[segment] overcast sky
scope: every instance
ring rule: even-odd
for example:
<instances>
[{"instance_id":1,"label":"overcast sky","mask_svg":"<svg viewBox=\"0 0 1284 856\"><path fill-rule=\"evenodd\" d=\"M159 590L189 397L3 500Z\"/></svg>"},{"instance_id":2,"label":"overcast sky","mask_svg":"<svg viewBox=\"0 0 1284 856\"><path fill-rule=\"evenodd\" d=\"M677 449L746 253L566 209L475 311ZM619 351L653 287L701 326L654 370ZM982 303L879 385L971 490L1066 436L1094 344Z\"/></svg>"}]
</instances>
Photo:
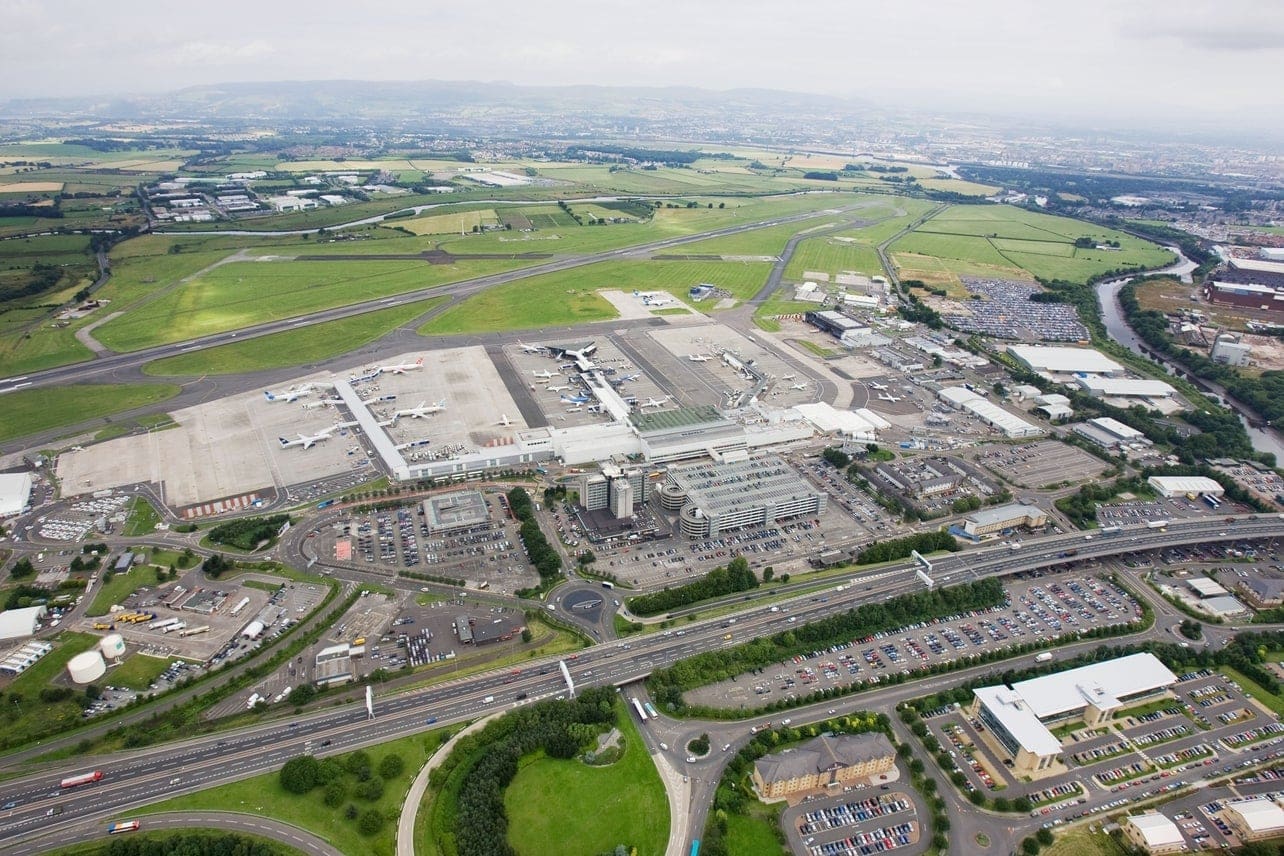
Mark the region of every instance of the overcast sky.
<instances>
[{"instance_id":1,"label":"overcast sky","mask_svg":"<svg viewBox=\"0 0 1284 856\"><path fill-rule=\"evenodd\" d=\"M967 110L1145 120L1191 111L1230 115L1243 110L1284 116L1284 3L1279 0L845 0L520 0L414 0L281 2L237 0L203 3L145 0L5 0L0 6L0 92L9 97L140 93L218 82L329 79L409 80L428 79L497 80L537 84L690 85L716 89L759 87L863 97L880 104Z\"/></svg>"}]
</instances>

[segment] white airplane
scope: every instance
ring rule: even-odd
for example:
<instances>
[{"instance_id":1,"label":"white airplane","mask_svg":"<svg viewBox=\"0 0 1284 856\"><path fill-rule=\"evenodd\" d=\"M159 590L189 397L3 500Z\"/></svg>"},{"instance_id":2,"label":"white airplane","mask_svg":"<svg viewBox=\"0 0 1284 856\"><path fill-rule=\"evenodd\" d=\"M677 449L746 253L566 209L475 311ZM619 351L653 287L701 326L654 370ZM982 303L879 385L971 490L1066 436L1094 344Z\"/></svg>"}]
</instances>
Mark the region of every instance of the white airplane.
<instances>
[{"instance_id":1,"label":"white airplane","mask_svg":"<svg viewBox=\"0 0 1284 856\"><path fill-rule=\"evenodd\" d=\"M379 367L379 372L388 372L394 374L403 374L408 371L421 369L425 358L421 357L415 363L392 365Z\"/></svg>"},{"instance_id":2,"label":"white airplane","mask_svg":"<svg viewBox=\"0 0 1284 856\"><path fill-rule=\"evenodd\" d=\"M560 385L558 386L550 386L546 387L546 391L557 393L563 392L572 388L571 386Z\"/></svg>"},{"instance_id":3,"label":"white airplane","mask_svg":"<svg viewBox=\"0 0 1284 856\"><path fill-rule=\"evenodd\" d=\"M546 370L533 370L533 376L547 380L558 376L557 373Z\"/></svg>"},{"instance_id":4,"label":"white airplane","mask_svg":"<svg viewBox=\"0 0 1284 856\"><path fill-rule=\"evenodd\" d=\"M301 397L311 394L313 389L312 385L305 385L299 387L290 389L280 393L275 393L268 391L264 391L265 400L272 402L279 401L292 402Z\"/></svg>"},{"instance_id":5,"label":"white airplane","mask_svg":"<svg viewBox=\"0 0 1284 856\"><path fill-rule=\"evenodd\" d=\"M582 348L577 350L567 350L563 351L563 355L567 358L574 360L587 360L590 355L596 350L596 343L592 342Z\"/></svg>"},{"instance_id":6,"label":"white airplane","mask_svg":"<svg viewBox=\"0 0 1284 856\"><path fill-rule=\"evenodd\" d=\"M895 396L888 394L884 393L880 393L877 399L890 402L897 402L901 400L901 397Z\"/></svg>"},{"instance_id":7,"label":"white airplane","mask_svg":"<svg viewBox=\"0 0 1284 856\"><path fill-rule=\"evenodd\" d=\"M560 400L564 403L573 404L582 404L587 402L590 400L590 396L586 394L581 394L573 396L562 396Z\"/></svg>"},{"instance_id":8,"label":"white airplane","mask_svg":"<svg viewBox=\"0 0 1284 856\"><path fill-rule=\"evenodd\" d=\"M426 402L422 402L416 407L404 410L396 411L395 416L400 417L421 418L425 416L441 412L446 408L446 399L440 401L431 405Z\"/></svg>"},{"instance_id":9,"label":"white airplane","mask_svg":"<svg viewBox=\"0 0 1284 856\"><path fill-rule=\"evenodd\" d=\"M502 414L499 420L494 424L501 426L508 427L512 425L513 423L506 414Z\"/></svg>"},{"instance_id":10,"label":"white airplane","mask_svg":"<svg viewBox=\"0 0 1284 856\"><path fill-rule=\"evenodd\" d=\"M518 341L517 343L524 353L542 353L547 350L544 346L530 345Z\"/></svg>"},{"instance_id":11,"label":"white airplane","mask_svg":"<svg viewBox=\"0 0 1284 856\"><path fill-rule=\"evenodd\" d=\"M313 435L307 435L300 433L297 438L292 440L285 437L278 438L282 448L287 448L295 446L300 446L305 450L310 448L317 443L330 439L330 433L337 429L330 427L319 432Z\"/></svg>"},{"instance_id":12,"label":"white airplane","mask_svg":"<svg viewBox=\"0 0 1284 856\"><path fill-rule=\"evenodd\" d=\"M790 386L792 390L803 390L807 389L807 383L797 383Z\"/></svg>"},{"instance_id":13,"label":"white airplane","mask_svg":"<svg viewBox=\"0 0 1284 856\"><path fill-rule=\"evenodd\" d=\"M309 402L302 405L303 409L314 409L334 404L342 403L342 398L328 398L312 402Z\"/></svg>"},{"instance_id":14,"label":"white airplane","mask_svg":"<svg viewBox=\"0 0 1284 856\"><path fill-rule=\"evenodd\" d=\"M703 354L692 354L688 356L688 360L694 362L704 362L709 360L711 358L707 355Z\"/></svg>"},{"instance_id":15,"label":"white airplane","mask_svg":"<svg viewBox=\"0 0 1284 856\"><path fill-rule=\"evenodd\" d=\"M795 374L790 374L782 376L781 380L788 381L793 380L798 376Z\"/></svg>"},{"instance_id":16,"label":"white airplane","mask_svg":"<svg viewBox=\"0 0 1284 856\"><path fill-rule=\"evenodd\" d=\"M875 381L870 381L868 384L869 387L876 390L886 390L888 387Z\"/></svg>"},{"instance_id":17,"label":"white airplane","mask_svg":"<svg viewBox=\"0 0 1284 856\"><path fill-rule=\"evenodd\" d=\"M631 374L633 375L628 375L618 378L618 382L622 383L627 382L635 381L640 378L640 374Z\"/></svg>"},{"instance_id":18,"label":"white airplane","mask_svg":"<svg viewBox=\"0 0 1284 856\"><path fill-rule=\"evenodd\" d=\"M648 398L648 400L639 406L643 408L654 407L659 407L666 403L671 398L667 395L658 400L654 398Z\"/></svg>"}]
</instances>

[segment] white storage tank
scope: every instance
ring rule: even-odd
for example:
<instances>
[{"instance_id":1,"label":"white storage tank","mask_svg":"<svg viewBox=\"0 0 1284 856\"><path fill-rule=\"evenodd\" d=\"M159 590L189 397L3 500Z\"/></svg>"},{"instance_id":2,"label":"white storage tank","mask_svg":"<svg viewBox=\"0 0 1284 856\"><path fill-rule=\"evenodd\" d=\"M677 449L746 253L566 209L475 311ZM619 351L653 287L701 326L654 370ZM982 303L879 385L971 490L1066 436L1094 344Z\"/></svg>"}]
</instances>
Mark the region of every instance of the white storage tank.
<instances>
[{"instance_id":1,"label":"white storage tank","mask_svg":"<svg viewBox=\"0 0 1284 856\"><path fill-rule=\"evenodd\" d=\"M90 650L76 655L70 659L67 665L68 672L73 682L83 685L88 684L102 677L106 672L106 664L101 653L97 650Z\"/></svg>"},{"instance_id":2,"label":"white storage tank","mask_svg":"<svg viewBox=\"0 0 1284 856\"><path fill-rule=\"evenodd\" d=\"M118 660L125 655L125 642L122 635L117 633L110 633L104 637L99 643L99 650L104 658L110 660Z\"/></svg>"}]
</instances>

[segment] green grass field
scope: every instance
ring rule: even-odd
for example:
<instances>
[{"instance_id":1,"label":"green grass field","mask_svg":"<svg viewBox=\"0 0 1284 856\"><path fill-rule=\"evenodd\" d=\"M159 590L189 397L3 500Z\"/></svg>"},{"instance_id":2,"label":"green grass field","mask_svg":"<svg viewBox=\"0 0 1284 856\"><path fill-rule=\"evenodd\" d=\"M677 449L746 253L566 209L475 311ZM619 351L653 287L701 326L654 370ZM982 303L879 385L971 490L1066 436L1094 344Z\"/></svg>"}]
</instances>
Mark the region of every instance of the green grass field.
<instances>
[{"instance_id":1,"label":"green grass field","mask_svg":"<svg viewBox=\"0 0 1284 856\"><path fill-rule=\"evenodd\" d=\"M617 724L623 735L625 750L620 761L605 767L590 767L575 760L554 760L540 755L526 761L505 792L505 806L509 821L509 841L522 856L561 856L609 852L620 843L636 850L638 856L661 856L668 838L670 818L663 784L641 738L622 705L617 705Z\"/></svg>"},{"instance_id":2,"label":"green grass field","mask_svg":"<svg viewBox=\"0 0 1284 856\"><path fill-rule=\"evenodd\" d=\"M802 281L806 272L822 272L831 274L831 283L835 274L846 271L855 271L869 276L885 274L873 245L845 236L827 236L807 239L799 242L784 274L784 279L791 281Z\"/></svg>"},{"instance_id":3,"label":"green grass field","mask_svg":"<svg viewBox=\"0 0 1284 856\"><path fill-rule=\"evenodd\" d=\"M1047 856L1126 856L1127 850L1107 834L1090 832L1086 829L1078 828L1058 836L1052 845L1042 851Z\"/></svg>"},{"instance_id":4,"label":"green grass field","mask_svg":"<svg viewBox=\"0 0 1284 856\"><path fill-rule=\"evenodd\" d=\"M328 262L313 261L235 262L219 266L96 330L98 339L118 351L134 350L298 315L521 267L530 261L484 260L448 265L431 265L420 261L349 260Z\"/></svg>"},{"instance_id":5,"label":"green grass field","mask_svg":"<svg viewBox=\"0 0 1284 856\"><path fill-rule=\"evenodd\" d=\"M138 653L134 653L126 658L120 665L110 669L102 682L115 686L125 686L138 691L147 691L150 685L170 664L171 660Z\"/></svg>"},{"instance_id":6,"label":"green grass field","mask_svg":"<svg viewBox=\"0 0 1284 856\"><path fill-rule=\"evenodd\" d=\"M602 289L633 289L664 290L685 301L688 288L702 282L713 283L741 299L752 296L765 281L770 269L767 263L664 261L622 261L600 263L553 274L540 275L488 289L452 307L419 329L420 334L435 335L525 329L607 320L617 316L615 309L595 292Z\"/></svg>"},{"instance_id":7,"label":"green grass field","mask_svg":"<svg viewBox=\"0 0 1284 856\"><path fill-rule=\"evenodd\" d=\"M126 597L142 586L156 584L156 570L150 564L140 564L132 567L128 572L116 573L100 587L86 611L88 617L108 616L111 606L120 604ZM111 567L105 563L114 560L114 556L110 555L104 559L104 568Z\"/></svg>"},{"instance_id":8,"label":"green grass field","mask_svg":"<svg viewBox=\"0 0 1284 856\"><path fill-rule=\"evenodd\" d=\"M243 341L148 363L143 369L146 374L158 376L186 376L234 374L291 366L301 366L329 359L360 348L423 314L448 298L440 297L367 313L361 315Z\"/></svg>"},{"instance_id":9,"label":"green grass field","mask_svg":"<svg viewBox=\"0 0 1284 856\"><path fill-rule=\"evenodd\" d=\"M159 514L149 501L141 497L135 497L131 502L128 516L122 529L122 534L128 537L133 537L151 534L155 529L156 525L162 521Z\"/></svg>"},{"instance_id":10,"label":"green grass field","mask_svg":"<svg viewBox=\"0 0 1284 856\"><path fill-rule=\"evenodd\" d=\"M403 774L386 782L383 796L372 803L349 796L344 804L354 804L361 810L373 807L382 813L386 819L380 831L369 837L359 834L355 821L345 819L344 810L327 807L323 801L321 788L304 795L291 794L280 787L278 771L153 804L143 811L176 811L213 810L232 811L274 818L282 818L327 840L342 853L366 856L392 856L395 852L396 825L402 802L411 781L440 742L442 732L429 731L364 749L376 767L384 756L395 753L405 761Z\"/></svg>"},{"instance_id":11,"label":"green grass field","mask_svg":"<svg viewBox=\"0 0 1284 856\"><path fill-rule=\"evenodd\" d=\"M7 440L50 429L73 425L79 422L161 402L176 395L181 389L176 385L158 383L134 385L77 385L17 391L4 396L4 407L0 409L0 441Z\"/></svg>"},{"instance_id":12,"label":"green grass field","mask_svg":"<svg viewBox=\"0 0 1284 856\"><path fill-rule=\"evenodd\" d=\"M727 818L727 831L725 840L728 852L740 856L781 856L790 852L778 842L773 826L779 820L773 820L768 812L755 811L752 815L732 814Z\"/></svg>"}]
</instances>

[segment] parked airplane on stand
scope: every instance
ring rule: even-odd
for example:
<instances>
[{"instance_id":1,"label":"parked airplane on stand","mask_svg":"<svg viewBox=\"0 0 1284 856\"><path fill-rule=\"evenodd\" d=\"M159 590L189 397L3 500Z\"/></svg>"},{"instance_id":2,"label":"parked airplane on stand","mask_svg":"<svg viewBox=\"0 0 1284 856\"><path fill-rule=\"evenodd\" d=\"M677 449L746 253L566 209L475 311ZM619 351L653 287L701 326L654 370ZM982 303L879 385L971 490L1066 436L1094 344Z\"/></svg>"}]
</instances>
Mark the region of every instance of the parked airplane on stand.
<instances>
[{"instance_id":1,"label":"parked airplane on stand","mask_svg":"<svg viewBox=\"0 0 1284 856\"><path fill-rule=\"evenodd\" d=\"M557 393L563 392L572 388L571 386L563 385L558 385L556 386L550 386L546 387L546 391Z\"/></svg>"},{"instance_id":2,"label":"parked airplane on stand","mask_svg":"<svg viewBox=\"0 0 1284 856\"><path fill-rule=\"evenodd\" d=\"M796 379L797 375L795 374L790 374L782 376L781 380L790 381Z\"/></svg>"},{"instance_id":3,"label":"parked airplane on stand","mask_svg":"<svg viewBox=\"0 0 1284 856\"><path fill-rule=\"evenodd\" d=\"M618 378L617 382L621 383L635 381L640 378L640 374L631 374L633 375L628 375Z\"/></svg>"},{"instance_id":4,"label":"parked airplane on stand","mask_svg":"<svg viewBox=\"0 0 1284 856\"><path fill-rule=\"evenodd\" d=\"M401 417L420 418L443 411L446 406L446 401L444 398L437 403L429 405L426 401L421 403L416 407L404 410L396 411L395 415Z\"/></svg>"},{"instance_id":5,"label":"parked airplane on stand","mask_svg":"<svg viewBox=\"0 0 1284 856\"><path fill-rule=\"evenodd\" d=\"M502 414L499 420L494 424L501 426L508 427L512 425L513 423L506 414Z\"/></svg>"},{"instance_id":6,"label":"parked airplane on stand","mask_svg":"<svg viewBox=\"0 0 1284 856\"><path fill-rule=\"evenodd\" d=\"M342 398L328 398L312 402L309 402L302 405L303 409L315 409L329 405L342 403Z\"/></svg>"},{"instance_id":7,"label":"parked airplane on stand","mask_svg":"<svg viewBox=\"0 0 1284 856\"><path fill-rule=\"evenodd\" d=\"M643 408L654 407L659 407L666 403L671 397L667 395L660 399L650 398L639 406Z\"/></svg>"},{"instance_id":8,"label":"parked airplane on stand","mask_svg":"<svg viewBox=\"0 0 1284 856\"><path fill-rule=\"evenodd\" d=\"M711 358L707 355L703 354L692 354L687 357L689 361L696 362L704 362L709 360Z\"/></svg>"},{"instance_id":9,"label":"parked airplane on stand","mask_svg":"<svg viewBox=\"0 0 1284 856\"><path fill-rule=\"evenodd\" d=\"M546 370L533 370L533 376L547 380L558 376L557 373Z\"/></svg>"},{"instance_id":10,"label":"parked airplane on stand","mask_svg":"<svg viewBox=\"0 0 1284 856\"><path fill-rule=\"evenodd\" d=\"M875 381L871 381L867 383L869 387L875 390L886 390L888 387Z\"/></svg>"},{"instance_id":11,"label":"parked airplane on stand","mask_svg":"<svg viewBox=\"0 0 1284 856\"><path fill-rule=\"evenodd\" d=\"M560 400L564 403L575 404L582 404L587 402L590 400L590 396L586 394L581 394L573 396L561 396Z\"/></svg>"},{"instance_id":12,"label":"parked airplane on stand","mask_svg":"<svg viewBox=\"0 0 1284 856\"><path fill-rule=\"evenodd\" d=\"M422 368L424 358L420 357L415 363L392 365L379 367L379 372L388 372L394 374L401 374Z\"/></svg>"},{"instance_id":13,"label":"parked airplane on stand","mask_svg":"<svg viewBox=\"0 0 1284 856\"><path fill-rule=\"evenodd\" d=\"M901 400L901 397L895 396L885 393L881 393L876 397L880 400L891 402L897 402Z\"/></svg>"},{"instance_id":14,"label":"parked airplane on stand","mask_svg":"<svg viewBox=\"0 0 1284 856\"><path fill-rule=\"evenodd\" d=\"M792 390L803 390L807 389L807 383L797 383L790 386Z\"/></svg>"},{"instance_id":15,"label":"parked airplane on stand","mask_svg":"<svg viewBox=\"0 0 1284 856\"><path fill-rule=\"evenodd\" d=\"M292 402L303 396L310 395L313 389L313 385L305 385L296 388L292 388L280 393L275 393L268 391L264 391L265 400L272 402L279 401Z\"/></svg>"},{"instance_id":16,"label":"parked airplane on stand","mask_svg":"<svg viewBox=\"0 0 1284 856\"><path fill-rule=\"evenodd\" d=\"M285 437L278 438L282 448L287 448L295 446L300 446L305 450L310 448L317 443L330 439L330 435L336 428L332 427L323 430L313 435L307 435L300 433L297 438L292 440Z\"/></svg>"},{"instance_id":17,"label":"parked airplane on stand","mask_svg":"<svg viewBox=\"0 0 1284 856\"><path fill-rule=\"evenodd\" d=\"M517 343L524 353L542 353L548 349L544 346L530 345L518 341Z\"/></svg>"}]
</instances>

